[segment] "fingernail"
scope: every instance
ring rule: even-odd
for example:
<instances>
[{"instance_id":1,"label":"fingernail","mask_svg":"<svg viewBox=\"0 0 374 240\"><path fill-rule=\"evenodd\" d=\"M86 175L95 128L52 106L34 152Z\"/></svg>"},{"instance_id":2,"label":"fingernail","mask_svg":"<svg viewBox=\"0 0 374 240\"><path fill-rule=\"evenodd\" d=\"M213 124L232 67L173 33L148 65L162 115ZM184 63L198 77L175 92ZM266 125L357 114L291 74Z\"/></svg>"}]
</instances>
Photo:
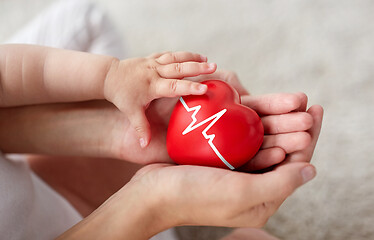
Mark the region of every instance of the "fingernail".
<instances>
[{"instance_id":1,"label":"fingernail","mask_svg":"<svg viewBox=\"0 0 374 240\"><path fill-rule=\"evenodd\" d=\"M205 92L207 89L207 85L203 84L199 84L198 87L198 91L201 92Z\"/></svg>"},{"instance_id":2,"label":"fingernail","mask_svg":"<svg viewBox=\"0 0 374 240\"><path fill-rule=\"evenodd\" d=\"M308 167L304 167L301 171L301 174L303 179L303 183L305 183L311 180L316 176L316 172L314 167L310 166L306 166Z\"/></svg>"},{"instance_id":3,"label":"fingernail","mask_svg":"<svg viewBox=\"0 0 374 240\"><path fill-rule=\"evenodd\" d=\"M140 138L139 141L141 148L144 148L146 146L146 142L144 138Z\"/></svg>"},{"instance_id":4,"label":"fingernail","mask_svg":"<svg viewBox=\"0 0 374 240\"><path fill-rule=\"evenodd\" d=\"M207 60L207 57L203 55L200 55L201 60L204 62L208 61Z\"/></svg>"},{"instance_id":5,"label":"fingernail","mask_svg":"<svg viewBox=\"0 0 374 240\"><path fill-rule=\"evenodd\" d=\"M215 63L209 63L208 65L208 69L211 70L215 69L216 65Z\"/></svg>"}]
</instances>

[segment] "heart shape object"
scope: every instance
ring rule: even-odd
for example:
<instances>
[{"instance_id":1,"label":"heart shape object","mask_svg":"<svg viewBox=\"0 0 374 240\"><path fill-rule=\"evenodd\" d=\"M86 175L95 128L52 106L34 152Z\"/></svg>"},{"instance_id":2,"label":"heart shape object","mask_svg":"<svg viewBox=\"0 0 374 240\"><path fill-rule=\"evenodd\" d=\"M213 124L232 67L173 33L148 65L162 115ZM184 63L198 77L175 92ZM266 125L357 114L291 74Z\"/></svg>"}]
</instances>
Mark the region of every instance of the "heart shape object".
<instances>
[{"instance_id":1,"label":"heart shape object","mask_svg":"<svg viewBox=\"0 0 374 240\"><path fill-rule=\"evenodd\" d=\"M264 131L262 123L260 118L255 111L245 106L240 104L240 97L235 89L225 82L218 80L210 80L201 82L209 87L205 95L196 95L184 96L180 98L173 111L170 120L167 133L167 148L170 158L178 164L182 164L208 166L234 169L240 167L252 158L258 151L263 141Z\"/></svg>"}]
</instances>

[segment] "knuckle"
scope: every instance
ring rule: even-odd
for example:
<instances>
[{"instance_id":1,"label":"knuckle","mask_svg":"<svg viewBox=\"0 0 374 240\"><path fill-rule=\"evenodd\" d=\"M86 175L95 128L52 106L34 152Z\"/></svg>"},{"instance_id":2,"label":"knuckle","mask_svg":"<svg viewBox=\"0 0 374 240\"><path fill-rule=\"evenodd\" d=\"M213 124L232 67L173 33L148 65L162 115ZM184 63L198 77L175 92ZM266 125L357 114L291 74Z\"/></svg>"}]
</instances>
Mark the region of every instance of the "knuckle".
<instances>
[{"instance_id":1,"label":"knuckle","mask_svg":"<svg viewBox=\"0 0 374 240\"><path fill-rule=\"evenodd\" d=\"M169 84L170 91L173 93L176 93L177 92L178 84L178 80L174 80L176 79L172 80L171 80Z\"/></svg>"},{"instance_id":2,"label":"knuckle","mask_svg":"<svg viewBox=\"0 0 374 240\"><path fill-rule=\"evenodd\" d=\"M158 68L156 64L150 63L150 64L148 68L154 71L158 71Z\"/></svg>"},{"instance_id":3,"label":"knuckle","mask_svg":"<svg viewBox=\"0 0 374 240\"><path fill-rule=\"evenodd\" d=\"M183 65L180 63L176 63L175 66L175 71L180 74L184 73L183 72Z\"/></svg>"},{"instance_id":4,"label":"knuckle","mask_svg":"<svg viewBox=\"0 0 374 240\"><path fill-rule=\"evenodd\" d=\"M169 53L170 60L173 62L178 62L178 58L176 53Z\"/></svg>"},{"instance_id":5,"label":"knuckle","mask_svg":"<svg viewBox=\"0 0 374 240\"><path fill-rule=\"evenodd\" d=\"M134 127L135 131L139 133L144 133L144 127L138 125Z\"/></svg>"}]
</instances>

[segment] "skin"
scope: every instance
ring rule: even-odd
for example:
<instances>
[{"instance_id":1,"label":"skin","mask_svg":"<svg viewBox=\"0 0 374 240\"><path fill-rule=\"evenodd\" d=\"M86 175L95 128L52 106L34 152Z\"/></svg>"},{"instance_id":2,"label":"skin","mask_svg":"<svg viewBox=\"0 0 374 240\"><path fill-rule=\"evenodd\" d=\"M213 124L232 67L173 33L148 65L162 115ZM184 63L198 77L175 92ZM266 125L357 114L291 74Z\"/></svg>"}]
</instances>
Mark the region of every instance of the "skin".
<instances>
[{"instance_id":1,"label":"skin","mask_svg":"<svg viewBox=\"0 0 374 240\"><path fill-rule=\"evenodd\" d=\"M39 156L35 156L30 159L32 168L45 180L59 191L77 207L84 215L88 215L108 197L126 183L134 172L141 166L117 160L111 159L83 158L75 158ZM183 188L193 189L192 185L202 185L206 187L211 186L215 183L210 182L205 184L199 181L199 184L192 182L187 185L183 182L187 180L192 181L198 179L193 174L212 176L207 179L219 179L221 174L225 176L226 173L222 174L215 173L210 175L210 168L204 169L205 172L200 173L195 169L183 168L181 172L176 174L180 179L181 183L177 183L168 190L163 188L164 192L159 192L152 197L148 189L146 194L140 195L136 202L141 202L145 212L148 212L147 203L146 199L153 198L151 199L166 198L163 196L169 196L173 189L182 189L175 195L180 197L170 201L172 202L176 201L175 205L180 206L183 196L190 196L191 194ZM270 164L280 161L284 161L284 154L276 155L278 147L271 150L262 150L264 158L256 156L255 160L260 158L259 162ZM159 168L171 168L170 172L166 172L156 173L158 179L160 174L164 176L164 182L160 181L150 185L153 190L157 189L158 185L167 187L170 182L170 177L176 170L172 169L173 165L150 165L157 167L151 171L155 171ZM203 196L199 195L200 202L197 202L186 212L191 213L193 209L200 209L205 204L211 207L210 201L216 197L212 194ZM314 133L319 130L322 115L319 107L316 106L310 109L314 109L312 116L316 124L310 131ZM28 107L28 115L36 110L33 115L41 116L41 113L51 111L54 112L58 106L51 105L48 111L46 110L46 106ZM103 110L97 102L81 103L80 105L91 105L90 109L97 112L96 117L101 116ZM225 222L221 223L217 222L208 222L207 225L217 225L239 227L244 227L241 225L235 225ZM272 211L278 207L277 203L273 203L272 209L258 213L262 216L272 215ZM102 221L107 222L109 218L115 221L124 216L118 216L118 219L104 215L108 210L103 210ZM260 222L256 222L246 226L257 227L267 221L266 217ZM310 151L305 151L304 162L310 161ZM215 218L218 216L212 216L210 212L217 210L213 209L203 214L208 218ZM122 224L120 233L128 237L132 233L124 231L124 227ZM279 128L287 127L288 121L279 121ZM216 186L218 193L229 187L225 185L223 186ZM165 211L174 213L180 211L178 208L174 210L170 209L160 210L161 212ZM81 228L78 232L84 235L88 233L85 231L93 231L89 228L85 230ZM127 199L121 199L121 210L124 205L129 204ZM174 225L187 224L193 224L187 221L178 222ZM207 192L207 189L196 189L196 193ZM53 116L55 120L59 119L58 115L52 114L48 114L49 118ZM146 239L147 237L134 235L134 239ZM236 189L235 194L241 196L242 189ZM140 214L138 217L144 220L149 217ZM93 119L95 115L90 114L86 118ZM317 141L315 136L310 143L313 148L312 143ZM276 179L273 179L271 185L280 181ZM166 205L170 207L172 204L163 202L162 206ZM84 125L78 125L75 131L82 128ZM95 129L99 129L100 121L97 126L91 126ZM83 111L73 111L74 114L85 112ZM94 213L91 218L99 219ZM93 228L97 229L97 225L88 225ZM45 120L42 120L40 124L44 126ZM195 222L194 224L205 224L203 222ZM66 233L65 237L70 238L70 234ZM151 205L151 209L160 207ZM108 105L108 108L115 109L113 106ZM147 183L138 188L146 186L151 183ZM299 151L288 155L299 154ZM290 174L284 174L281 177L283 178ZM131 191L124 188L120 191ZM26 119L28 118L24 115L21 119ZM141 170L141 173L148 169L146 168ZM109 202L103 205L113 205ZM110 220L107 224L114 224ZM291 192L283 193L286 196ZM262 182L258 181L258 184L265 184ZM130 230L132 225L128 222ZM80 227L76 225L75 231ZM97 111L93 106L98 106ZM184 211L181 215L187 215ZM166 228L171 225L167 225L162 228ZM247 229L248 235L251 229ZM191 200L197 201L195 197ZM247 205L241 207L246 209ZM302 117L299 122L302 124ZM269 155L266 151L271 151ZM131 215L133 213L130 207ZM166 213L160 213L161 216ZM248 222L243 220L244 224ZM142 227L137 230L141 231ZM65 112L65 116L69 112ZM258 99L261 103L261 98ZM244 181L239 179L239 182ZM292 183L294 181L288 180ZM134 222L136 219L134 215ZM281 186L279 188L285 188ZM169 216L172 218L175 216Z\"/></svg>"},{"instance_id":2,"label":"skin","mask_svg":"<svg viewBox=\"0 0 374 240\"><path fill-rule=\"evenodd\" d=\"M44 105L20 108L10 108L0 111L4 131L0 131L0 139L4 139L3 143L7 145L11 152L31 152L52 155L60 155L59 157L37 156L30 157L30 163L33 170L68 199L86 216L99 206L106 199L127 182L141 165L155 163L172 163L165 150L167 122L163 122L157 111L158 101L151 105L148 113L154 137L150 145L145 149L140 148L135 139L135 133L130 128L126 128L126 120L120 112L114 106L107 102L94 101L84 103ZM262 148L255 157L239 170L250 172L264 169L284 161L286 157L286 151L279 146L268 148ZM267 125L276 124L278 129L293 128L293 131L304 131L306 125L304 117L293 113L288 113L295 118L292 122L287 121L287 113L273 116L279 120L272 122L264 122L265 129L273 127ZM296 139L297 146L287 146L291 144L295 145L295 140L290 141L286 139L278 144L283 146L287 149L301 149L311 141L307 138ZM273 96L274 102L278 102L279 97L295 99L293 94L278 94ZM132 161L134 164L113 159L100 159L96 157L108 157ZM267 135L264 144L273 138L277 138L277 135ZM83 194L83 196L70 196L70 192ZM13 116L12 120L6 122L7 116ZM292 111L291 105L284 111ZM161 106L165 106L165 101L160 101ZM257 98L259 102L263 101L261 96ZM289 157L293 153L287 152ZM67 154L75 157L66 157ZM89 158L85 156L91 156L96 158ZM22 131L18 127L23 126ZM264 101L263 106L268 104ZM172 99L168 101L175 103ZM22 135L16 133L21 131ZM119 177L108 177L113 175ZM271 111L265 109L261 111Z\"/></svg>"},{"instance_id":3,"label":"skin","mask_svg":"<svg viewBox=\"0 0 374 240\"><path fill-rule=\"evenodd\" d=\"M15 48L7 49L1 52L1 91L0 132L0 148L5 152L74 156L76 158L40 156L30 157L30 163L33 170L70 201L86 218L62 235L59 239L124 239L146 239L163 230L178 225L209 225L233 227L261 227L287 197L297 188L315 176L315 168L309 164L317 140L322 118L322 108L314 105L305 113L307 101L304 93L257 96L250 96L241 86L234 74L217 73L206 78L218 77L231 83L242 94L242 103L254 108L262 117L266 135L263 148L240 172L221 169L192 166L177 166L172 164L165 151L165 138L167 124L175 99L161 99L151 102L146 111L153 137L147 148L142 148L137 141L138 135L129 117L124 114L115 92L125 86L114 81L110 83L107 79L118 79L119 67L114 64L95 55L80 55L80 53L40 49L24 53L33 54L35 66L28 68L25 60L15 57L16 61L9 65L9 57ZM107 99L116 105L103 101L22 106L27 103L63 102L96 99L94 83L103 81ZM37 64L38 53L44 61L52 56L71 58L55 68L45 63ZM63 71L65 62L82 61L83 68ZM174 66L165 69L174 73L160 76L179 77L180 70ZM271 167L277 164L273 171L257 174L244 173ZM181 61L171 55L161 58L161 64L170 61ZM196 69L190 71L189 64L181 68L188 72L187 76L194 76ZM150 66L146 60L137 60L139 66ZM176 92L175 84L166 84L175 96ZM86 85L92 92L80 88L92 80L92 85ZM83 63L89 63L95 66L85 70ZM118 160L91 158L86 156L122 159ZM125 166L123 159L136 164ZM48 72L55 73L54 78L49 79ZM39 78L42 73L43 83L31 77ZM78 84L70 79L84 79ZM150 57L158 59L165 54ZM96 81L99 76L103 76L104 80ZM197 77L190 80L198 81L202 77ZM135 175L131 179L132 173L139 169ZM91 184L76 184L85 181ZM67 83L58 82L66 78ZM42 66L47 69L36 71ZM76 173L79 177L69 178ZM37 81L32 84L27 85L29 81ZM141 168L138 164L148 164ZM151 67L150 72L158 70ZM67 91L59 92L61 87ZM53 51L44 55L44 51ZM91 71L100 71L96 75ZM23 66L17 68L17 63ZM144 74L144 68L139 75Z\"/></svg>"},{"instance_id":4,"label":"skin","mask_svg":"<svg viewBox=\"0 0 374 240\"><path fill-rule=\"evenodd\" d=\"M208 64L205 56L187 52L180 52L155 54L146 58L135 58L123 60L119 60L113 57L96 55L88 53L30 45L12 44L8 45L0 45L0 107L20 106L44 103L83 101L98 99L105 99L113 103L127 118L136 131L141 147L146 147L150 140L150 127L144 112L152 100L163 97L170 97L193 94L197 95L206 93L207 86L196 82L181 80L181 78L213 73L216 69L216 64L212 63Z\"/></svg>"}]
</instances>

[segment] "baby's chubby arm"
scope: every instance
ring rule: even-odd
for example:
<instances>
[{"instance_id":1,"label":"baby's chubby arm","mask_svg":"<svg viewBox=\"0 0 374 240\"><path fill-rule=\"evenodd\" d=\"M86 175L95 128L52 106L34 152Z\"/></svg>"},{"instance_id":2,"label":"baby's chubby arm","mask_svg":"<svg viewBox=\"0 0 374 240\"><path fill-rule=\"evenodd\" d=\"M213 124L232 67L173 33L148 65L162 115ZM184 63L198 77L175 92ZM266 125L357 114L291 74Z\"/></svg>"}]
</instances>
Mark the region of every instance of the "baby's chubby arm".
<instances>
[{"instance_id":1,"label":"baby's chubby arm","mask_svg":"<svg viewBox=\"0 0 374 240\"><path fill-rule=\"evenodd\" d=\"M0 100L0 107L6 107L39 104L42 103L67 102L80 101L104 98L103 93L103 87L106 75L112 63L115 59L113 57L96 55L80 52L29 45L20 45L0 45L0 81L1 85Z\"/></svg>"},{"instance_id":2,"label":"baby's chubby arm","mask_svg":"<svg viewBox=\"0 0 374 240\"><path fill-rule=\"evenodd\" d=\"M125 113L140 139L140 143L143 148L149 143L150 135L150 128L144 112L151 100L162 97L172 97L180 95L201 94L206 93L206 86L199 83L181 79L188 77L212 73L216 70L216 65L206 63L207 59L203 55L186 52L181 52L158 54L145 58L128 59L121 61L113 57L73 51L30 45L20 45L0 45L0 107L7 107L46 103L83 101L97 99L105 99L110 101Z\"/></svg>"}]
</instances>

